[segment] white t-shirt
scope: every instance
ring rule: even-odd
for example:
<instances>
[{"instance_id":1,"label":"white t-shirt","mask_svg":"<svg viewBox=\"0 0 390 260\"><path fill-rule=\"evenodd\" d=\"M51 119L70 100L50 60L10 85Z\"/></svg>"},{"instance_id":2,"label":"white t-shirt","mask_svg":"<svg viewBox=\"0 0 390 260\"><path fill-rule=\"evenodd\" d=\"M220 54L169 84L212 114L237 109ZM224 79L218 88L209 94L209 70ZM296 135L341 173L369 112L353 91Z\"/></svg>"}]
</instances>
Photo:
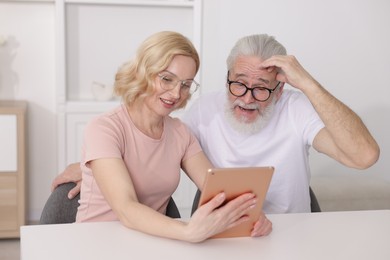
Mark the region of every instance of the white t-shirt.
<instances>
[{"instance_id":1,"label":"white t-shirt","mask_svg":"<svg viewBox=\"0 0 390 260\"><path fill-rule=\"evenodd\" d=\"M225 102L227 102L226 89L201 96L187 112L184 116L183 120L190 128L198 139L204 151L215 167L238 167L261 166L274 166L275 170L263 209L265 213L279 213L310 212L310 202L309 187L310 181L309 156L309 150L316 135L324 126L318 115L305 95L300 92L291 90L285 90L276 105L272 118L265 128L256 134L246 135L239 133L231 127L225 116Z\"/></svg>"}]
</instances>

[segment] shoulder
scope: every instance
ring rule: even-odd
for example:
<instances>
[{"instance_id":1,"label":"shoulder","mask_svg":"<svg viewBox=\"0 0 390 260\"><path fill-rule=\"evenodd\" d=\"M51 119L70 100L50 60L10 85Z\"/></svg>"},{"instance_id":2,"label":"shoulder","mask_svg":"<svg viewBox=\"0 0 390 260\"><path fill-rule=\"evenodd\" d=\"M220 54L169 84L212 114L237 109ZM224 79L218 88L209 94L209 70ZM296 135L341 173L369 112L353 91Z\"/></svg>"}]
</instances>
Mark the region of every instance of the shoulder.
<instances>
[{"instance_id":1,"label":"shoulder","mask_svg":"<svg viewBox=\"0 0 390 260\"><path fill-rule=\"evenodd\" d=\"M220 90L218 91L208 92L203 94L197 98L187 110L184 115L183 120L185 123L189 123L194 120L198 120L201 118L207 117L207 115L212 115L216 111L221 110L221 109L226 101L226 94L225 90Z\"/></svg>"},{"instance_id":2,"label":"shoulder","mask_svg":"<svg viewBox=\"0 0 390 260\"><path fill-rule=\"evenodd\" d=\"M190 133L190 131L186 124L181 121L181 119L168 116L165 120L165 124L172 130L176 132L189 133Z\"/></svg>"},{"instance_id":3,"label":"shoulder","mask_svg":"<svg viewBox=\"0 0 390 260\"><path fill-rule=\"evenodd\" d=\"M306 106L311 106L311 104L308 98L301 92L296 90L290 89L285 89L282 94L280 99L280 103L289 106L299 106L297 107Z\"/></svg>"},{"instance_id":4,"label":"shoulder","mask_svg":"<svg viewBox=\"0 0 390 260\"><path fill-rule=\"evenodd\" d=\"M123 120L125 120L126 116L126 111L125 107L122 105L110 111L95 117L87 124L87 129L94 129L109 128L116 129L123 124Z\"/></svg>"},{"instance_id":5,"label":"shoulder","mask_svg":"<svg viewBox=\"0 0 390 260\"><path fill-rule=\"evenodd\" d=\"M305 95L300 91L292 89L284 89L282 94L281 99L288 100L293 100L302 99L300 98L305 97Z\"/></svg>"}]
</instances>

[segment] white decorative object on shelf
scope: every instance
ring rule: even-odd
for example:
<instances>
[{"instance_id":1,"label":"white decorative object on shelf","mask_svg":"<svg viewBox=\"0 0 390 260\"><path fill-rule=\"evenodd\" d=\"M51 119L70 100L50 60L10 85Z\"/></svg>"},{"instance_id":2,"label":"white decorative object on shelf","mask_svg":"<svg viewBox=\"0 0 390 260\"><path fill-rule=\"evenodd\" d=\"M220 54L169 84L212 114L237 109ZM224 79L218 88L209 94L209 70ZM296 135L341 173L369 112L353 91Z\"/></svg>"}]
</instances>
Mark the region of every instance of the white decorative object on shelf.
<instances>
[{"instance_id":1,"label":"white decorative object on shelf","mask_svg":"<svg viewBox=\"0 0 390 260\"><path fill-rule=\"evenodd\" d=\"M94 96L97 101L108 101L112 99L113 97L113 88L112 86L108 86L104 84L93 81L91 85L91 89Z\"/></svg>"}]
</instances>

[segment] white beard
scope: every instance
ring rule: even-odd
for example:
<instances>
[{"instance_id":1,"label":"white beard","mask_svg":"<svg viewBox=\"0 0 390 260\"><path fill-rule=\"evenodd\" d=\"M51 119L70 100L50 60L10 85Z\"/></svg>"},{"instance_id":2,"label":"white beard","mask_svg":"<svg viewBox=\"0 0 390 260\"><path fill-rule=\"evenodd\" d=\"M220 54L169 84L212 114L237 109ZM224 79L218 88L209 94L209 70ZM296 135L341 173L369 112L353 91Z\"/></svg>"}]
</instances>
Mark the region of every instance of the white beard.
<instances>
[{"instance_id":1,"label":"white beard","mask_svg":"<svg viewBox=\"0 0 390 260\"><path fill-rule=\"evenodd\" d=\"M227 120L234 130L242 134L246 135L250 135L258 133L267 125L271 118L274 111L276 100L273 96L272 99L268 106L263 110L256 104L245 105L241 100L237 99L232 104L227 98L227 102L225 104L225 116ZM260 113L258 117L254 121L250 123L246 122L246 117L237 117L234 113L234 108L238 105L244 108L251 109L258 109Z\"/></svg>"}]
</instances>

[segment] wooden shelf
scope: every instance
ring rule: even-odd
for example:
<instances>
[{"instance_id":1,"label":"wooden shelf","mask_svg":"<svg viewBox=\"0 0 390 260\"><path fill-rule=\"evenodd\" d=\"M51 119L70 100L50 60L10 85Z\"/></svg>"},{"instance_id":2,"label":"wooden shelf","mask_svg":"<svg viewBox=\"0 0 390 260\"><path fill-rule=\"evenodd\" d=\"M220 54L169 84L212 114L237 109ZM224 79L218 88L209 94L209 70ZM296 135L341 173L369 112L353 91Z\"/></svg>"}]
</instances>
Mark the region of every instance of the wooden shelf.
<instances>
[{"instance_id":1,"label":"wooden shelf","mask_svg":"<svg viewBox=\"0 0 390 260\"><path fill-rule=\"evenodd\" d=\"M20 226L25 225L25 156L26 119L27 103L24 101L0 101L0 128L4 130L0 132L0 139L7 140L5 145L0 146L0 154L12 161L11 164L0 164L0 238L15 238L20 237Z\"/></svg>"}]
</instances>

